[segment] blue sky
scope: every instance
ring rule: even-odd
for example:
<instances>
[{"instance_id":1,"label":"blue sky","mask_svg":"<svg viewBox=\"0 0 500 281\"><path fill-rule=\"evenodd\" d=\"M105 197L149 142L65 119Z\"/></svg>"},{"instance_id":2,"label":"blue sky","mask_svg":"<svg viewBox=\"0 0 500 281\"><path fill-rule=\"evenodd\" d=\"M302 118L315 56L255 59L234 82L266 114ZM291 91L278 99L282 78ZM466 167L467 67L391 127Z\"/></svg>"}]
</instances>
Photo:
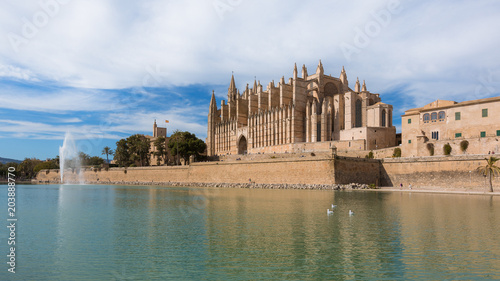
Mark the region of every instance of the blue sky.
<instances>
[{"instance_id":1,"label":"blue sky","mask_svg":"<svg viewBox=\"0 0 500 281\"><path fill-rule=\"evenodd\" d=\"M1 1L0 6L0 32L4 39L0 45L0 156L22 160L26 157L47 158L56 156L66 132L71 132L77 139L78 148L91 155L99 155L104 146L115 148L116 141L135 133L151 134L153 120L170 120L167 131L188 130L204 140L206 136L206 119L211 92L215 90L218 103L227 97L227 88L233 70L238 88L242 89L256 77L264 85L273 80L277 83L282 76L291 77L294 63L306 65L310 73L315 71L319 58L323 62L325 73L338 77L343 65L352 89L357 77L364 81L371 92L380 93L383 101L394 106L394 123L400 132L400 116L407 109L422 106L437 99L461 101L496 96L500 94L500 37L496 35L500 27L500 3L496 1L329 1L193 0L189 1L39 0L33 1Z\"/></svg>"}]
</instances>

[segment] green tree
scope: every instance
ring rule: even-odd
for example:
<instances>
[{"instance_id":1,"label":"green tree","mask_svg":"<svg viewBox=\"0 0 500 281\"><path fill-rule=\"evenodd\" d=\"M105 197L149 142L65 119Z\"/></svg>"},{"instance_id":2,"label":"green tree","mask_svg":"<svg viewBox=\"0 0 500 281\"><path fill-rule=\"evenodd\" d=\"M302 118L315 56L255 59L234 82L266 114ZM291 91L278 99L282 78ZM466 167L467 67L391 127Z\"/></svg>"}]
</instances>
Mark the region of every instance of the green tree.
<instances>
[{"instance_id":1,"label":"green tree","mask_svg":"<svg viewBox=\"0 0 500 281\"><path fill-rule=\"evenodd\" d=\"M6 179L9 172L8 173L8 168L11 167L13 167L15 170L14 174L19 175L19 167L18 169L19 164L14 162L8 162L10 163L2 164L0 162L0 177Z\"/></svg>"},{"instance_id":2,"label":"green tree","mask_svg":"<svg viewBox=\"0 0 500 281\"><path fill-rule=\"evenodd\" d=\"M114 155L114 159L117 163L119 166L126 167L130 165L131 164L129 148L128 144L126 139L121 139L116 143L117 147L115 152Z\"/></svg>"},{"instance_id":3,"label":"green tree","mask_svg":"<svg viewBox=\"0 0 500 281\"><path fill-rule=\"evenodd\" d=\"M368 159L373 159L374 158L374 154L373 151L371 151L364 157Z\"/></svg>"},{"instance_id":4,"label":"green tree","mask_svg":"<svg viewBox=\"0 0 500 281\"><path fill-rule=\"evenodd\" d=\"M150 146L150 140L141 134L135 134L126 139L127 141L129 149L130 157L133 163L139 163L140 166L149 166Z\"/></svg>"},{"instance_id":5,"label":"green tree","mask_svg":"<svg viewBox=\"0 0 500 281\"><path fill-rule=\"evenodd\" d=\"M78 157L80 161L81 166L85 166L89 165L90 156L87 154L83 152L79 152L78 155Z\"/></svg>"},{"instance_id":6,"label":"green tree","mask_svg":"<svg viewBox=\"0 0 500 281\"><path fill-rule=\"evenodd\" d=\"M106 155L106 163L110 164L109 163L109 159L108 155L113 155L114 153L114 152L110 147L106 146L105 146L102 151L102 154L100 155Z\"/></svg>"},{"instance_id":7,"label":"green tree","mask_svg":"<svg viewBox=\"0 0 500 281\"><path fill-rule=\"evenodd\" d=\"M452 148L450 144L448 143L443 146L443 151L444 155L450 155L452 150Z\"/></svg>"},{"instance_id":8,"label":"green tree","mask_svg":"<svg viewBox=\"0 0 500 281\"><path fill-rule=\"evenodd\" d=\"M466 152L467 148L468 150L469 142L466 140L464 140L460 142L460 148L462 152Z\"/></svg>"},{"instance_id":9,"label":"green tree","mask_svg":"<svg viewBox=\"0 0 500 281\"><path fill-rule=\"evenodd\" d=\"M35 177L36 175L35 170L35 166L42 162L41 160L34 158L25 158L19 165L18 167L19 171L19 176L23 179L31 179Z\"/></svg>"},{"instance_id":10,"label":"green tree","mask_svg":"<svg viewBox=\"0 0 500 281\"><path fill-rule=\"evenodd\" d=\"M398 147L394 149L393 154L392 156L395 157L401 157L401 148Z\"/></svg>"},{"instance_id":11,"label":"green tree","mask_svg":"<svg viewBox=\"0 0 500 281\"><path fill-rule=\"evenodd\" d=\"M104 159L98 156L93 156L87 159L87 165L92 166L99 166L103 164L104 163Z\"/></svg>"},{"instance_id":12,"label":"green tree","mask_svg":"<svg viewBox=\"0 0 500 281\"><path fill-rule=\"evenodd\" d=\"M495 164L500 158L493 157L485 158L486 162L488 163L484 166L480 167L477 168L478 172L479 172L485 176L489 176L489 180L490 192L494 192L493 191L492 177L500 175L500 167L496 166Z\"/></svg>"},{"instance_id":13,"label":"green tree","mask_svg":"<svg viewBox=\"0 0 500 281\"><path fill-rule=\"evenodd\" d=\"M154 154L157 158L157 165L159 166L162 160L165 160L166 163L167 152L165 143L166 139L165 137L161 136L154 141L154 145L156 149L156 150L154 153Z\"/></svg>"},{"instance_id":14,"label":"green tree","mask_svg":"<svg viewBox=\"0 0 500 281\"><path fill-rule=\"evenodd\" d=\"M199 156L199 154L204 152L206 148L206 144L201 140L197 138L194 134L187 132L175 131L173 135L170 137L169 141L168 146L171 152L171 155L178 155L187 161L191 155Z\"/></svg>"},{"instance_id":15,"label":"green tree","mask_svg":"<svg viewBox=\"0 0 500 281\"><path fill-rule=\"evenodd\" d=\"M40 170L47 169L59 169L59 166L56 159L50 159L52 160L42 162L37 164L34 168L34 172L35 176L37 175Z\"/></svg>"}]
</instances>

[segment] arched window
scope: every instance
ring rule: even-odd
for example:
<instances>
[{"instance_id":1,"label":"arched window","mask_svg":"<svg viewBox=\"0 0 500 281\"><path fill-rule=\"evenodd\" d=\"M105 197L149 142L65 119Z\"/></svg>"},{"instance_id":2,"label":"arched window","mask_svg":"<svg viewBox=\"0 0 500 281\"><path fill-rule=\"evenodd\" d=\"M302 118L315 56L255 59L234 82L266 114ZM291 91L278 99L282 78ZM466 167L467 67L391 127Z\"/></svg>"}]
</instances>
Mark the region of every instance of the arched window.
<instances>
[{"instance_id":1,"label":"arched window","mask_svg":"<svg viewBox=\"0 0 500 281\"><path fill-rule=\"evenodd\" d=\"M432 112L434 113L431 113L431 121L436 121L437 117L437 113L436 112Z\"/></svg>"},{"instance_id":2,"label":"arched window","mask_svg":"<svg viewBox=\"0 0 500 281\"><path fill-rule=\"evenodd\" d=\"M438 114L438 119L441 121L445 119L445 112L444 111L440 111Z\"/></svg>"},{"instance_id":3,"label":"arched window","mask_svg":"<svg viewBox=\"0 0 500 281\"><path fill-rule=\"evenodd\" d=\"M382 117L381 122L381 126L384 127L386 126L386 110L384 110L386 109L382 110L381 119Z\"/></svg>"},{"instance_id":4,"label":"arched window","mask_svg":"<svg viewBox=\"0 0 500 281\"><path fill-rule=\"evenodd\" d=\"M330 82L324 86L324 96L327 97L332 97L336 94L338 94L338 90L335 84L334 84Z\"/></svg>"},{"instance_id":5,"label":"arched window","mask_svg":"<svg viewBox=\"0 0 500 281\"><path fill-rule=\"evenodd\" d=\"M423 119L425 123L429 122L430 120L430 115L431 114L428 113L424 114Z\"/></svg>"},{"instance_id":6,"label":"arched window","mask_svg":"<svg viewBox=\"0 0 500 281\"><path fill-rule=\"evenodd\" d=\"M362 127L362 104L361 100L356 100L355 107L355 127Z\"/></svg>"}]
</instances>

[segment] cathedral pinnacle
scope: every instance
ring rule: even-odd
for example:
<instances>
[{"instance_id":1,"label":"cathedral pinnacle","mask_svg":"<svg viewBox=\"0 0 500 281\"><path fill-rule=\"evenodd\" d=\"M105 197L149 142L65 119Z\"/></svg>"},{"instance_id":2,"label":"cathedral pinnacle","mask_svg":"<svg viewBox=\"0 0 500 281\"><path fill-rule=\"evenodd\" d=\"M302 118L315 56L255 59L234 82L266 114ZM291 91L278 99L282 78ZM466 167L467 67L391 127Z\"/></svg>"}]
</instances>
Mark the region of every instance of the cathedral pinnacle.
<instances>
[{"instance_id":1,"label":"cathedral pinnacle","mask_svg":"<svg viewBox=\"0 0 500 281\"><path fill-rule=\"evenodd\" d=\"M297 65L295 62L294 66L293 77L293 79L297 79L298 72L297 69Z\"/></svg>"},{"instance_id":2,"label":"cathedral pinnacle","mask_svg":"<svg viewBox=\"0 0 500 281\"><path fill-rule=\"evenodd\" d=\"M355 92L360 92L360 85L359 78L358 76L355 86Z\"/></svg>"},{"instance_id":3,"label":"cathedral pinnacle","mask_svg":"<svg viewBox=\"0 0 500 281\"><path fill-rule=\"evenodd\" d=\"M365 82L365 80L363 80L362 91L362 92L366 92L367 90Z\"/></svg>"},{"instance_id":4,"label":"cathedral pinnacle","mask_svg":"<svg viewBox=\"0 0 500 281\"><path fill-rule=\"evenodd\" d=\"M325 73L324 72L321 60L319 60L319 62L316 73L321 74Z\"/></svg>"},{"instance_id":5,"label":"cathedral pinnacle","mask_svg":"<svg viewBox=\"0 0 500 281\"><path fill-rule=\"evenodd\" d=\"M346 74L344 67L343 65L342 70L340 75L340 79L343 84L344 84L344 88L347 89L348 87L348 82Z\"/></svg>"}]
</instances>

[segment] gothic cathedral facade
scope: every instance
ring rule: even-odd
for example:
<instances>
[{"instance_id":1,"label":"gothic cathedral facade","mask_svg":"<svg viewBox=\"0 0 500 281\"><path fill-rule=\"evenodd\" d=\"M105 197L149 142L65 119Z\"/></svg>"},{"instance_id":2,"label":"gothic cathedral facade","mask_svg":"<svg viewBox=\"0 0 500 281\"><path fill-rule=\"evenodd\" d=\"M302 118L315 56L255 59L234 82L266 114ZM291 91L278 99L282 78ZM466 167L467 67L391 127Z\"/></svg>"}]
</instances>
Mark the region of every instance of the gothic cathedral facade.
<instances>
[{"instance_id":1,"label":"gothic cathedral facade","mask_svg":"<svg viewBox=\"0 0 500 281\"><path fill-rule=\"evenodd\" d=\"M309 75L304 64L300 77L295 64L292 77L286 84L284 76L276 86L273 81L268 84L265 92L260 82L255 81L252 89L248 84L241 95L236 86L232 75L228 93L227 105L223 99L218 109L214 93L212 93L208 116L207 149L208 156L233 154L274 153L286 153L328 151L332 148L350 150L371 150L395 146L396 138L396 130L392 123L392 106L381 102L380 95L367 91L365 81L361 86L358 78L353 91L349 86L346 73L343 67L339 78L324 74L323 65L320 61L314 74Z\"/></svg>"}]
</instances>

